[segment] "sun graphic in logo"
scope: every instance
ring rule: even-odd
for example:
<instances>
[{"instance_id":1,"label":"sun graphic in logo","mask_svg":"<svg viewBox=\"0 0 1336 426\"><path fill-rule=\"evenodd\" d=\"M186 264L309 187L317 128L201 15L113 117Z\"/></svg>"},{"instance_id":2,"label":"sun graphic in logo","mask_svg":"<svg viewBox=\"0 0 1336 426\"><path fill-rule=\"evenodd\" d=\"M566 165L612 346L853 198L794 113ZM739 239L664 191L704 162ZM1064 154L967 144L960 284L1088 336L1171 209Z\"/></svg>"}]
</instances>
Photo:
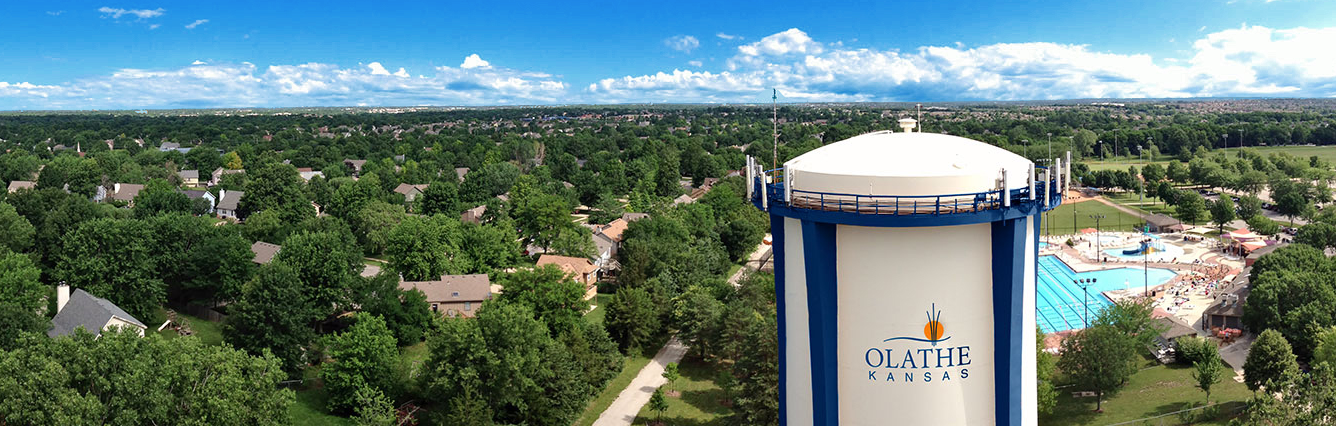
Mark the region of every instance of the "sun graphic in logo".
<instances>
[{"instance_id":1,"label":"sun graphic in logo","mask_svg":"<svg viewBox=\"0 0 1336 426\"><path fill-rule=\"evenodd\" d=\"M949 339L950 337L945 335L945 328L940 320L941 315L941 311L935 309L935 302L930 310L926 312L927 320L923 328L923 334L924 338L910 337L896 337L885 339L885 342L896 340L909 340L930 343L935 346L939 342Z\"/></svg>"}]
</instances>

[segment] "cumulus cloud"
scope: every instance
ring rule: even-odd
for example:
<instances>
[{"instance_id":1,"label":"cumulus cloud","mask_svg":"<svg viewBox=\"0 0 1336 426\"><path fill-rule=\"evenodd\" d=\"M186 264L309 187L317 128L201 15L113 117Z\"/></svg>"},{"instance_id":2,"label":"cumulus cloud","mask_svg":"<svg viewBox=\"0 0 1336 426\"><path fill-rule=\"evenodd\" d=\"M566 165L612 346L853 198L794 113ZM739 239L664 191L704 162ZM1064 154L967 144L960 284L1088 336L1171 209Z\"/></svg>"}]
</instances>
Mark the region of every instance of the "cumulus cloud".
<instances>
[{"instance_id":1,"label":"cumulus cloud","mask_svg":"<svg viewBox=\"0 0 1336 426\"><path fill-rule=\"evenodd\" d=\"M200 60L196 60L192 62L191 65L204 65L207 63Z\"/></svg>"},{"instance_id":2,"label":"cumulus cloud","mask_svg":"<svg viewBox=\"0 0 1336 426\"><path fill-rule=\"evenodd\" d=\"M463 62L459 67L465 69L486 68L490 68L490 64L488 61L481 59L478 54L474 53L465 58Z\"/></svg>"},{"instance_id":3,"label":"cumulus cloud","mask_svg":"<svg viewBox=\"0 0 1336 426\"><path fill-rule=\"evenodd\" d=\"M703 62L698 60L690 60L692 61L688 61L688 65L690 65L696 67L701 67L703 66Z\"/></svg>"},{"instance_id":4,"label":"cumulus cloud","mask_svg":"<svg viewBox=\"0 0 1336 426\"><path fill-rule=\"evenodd\" d=\"M687 35L678 35L665 39L663 44L674 50L688 53L698 47L699 47L699 40L693 36Z\"/></svg>"},{"instance_id":5,"label":"cumulus cloud","mask_svg":"<svg viewBox=\"0 0 1336 426\"><path fill-rule=\"evenodd\" d=\"M790 29L739 47L737 53L727 60L728 70L715 73L677 70L599 80L584 90L597 102L622 102L649 99L673 102L726 101L753 101L768 87L778 87L788 98L819 101L998 100L1286 95L1291 96L1336 96L1336 56L1325 55L1323 46L1336 38L1336 29L1276 29L1254 26L1208 34L1194 42L1188 58L1176 63L1165 58L1162 65L1149 55L1105 53L1091 50L1088 46L1051 43L1002 43L968 48L964 46L925 46L909 52L845 47L838 44L817 42L800 29Z\"/></svg>"},{"instance_id":6,"label":"cumulus cloud","mask_svg":"<svg viewBox=\"0 0 1336 426\"><path fill-rule=\"evenodd\" d=\"M716 38L717 37L721 39L728 40L742 39L744 37L737 35L732 35L721 32L720 32L716 34Z\"/></svg>"},{"instance_id":7,"label":"cumulus cloud","mask_svg":"<svg viewBox=\"0 0 1336 426\"><path fill-rule=\"evenodd\" d=\"M147 19L161 16L165 13L165 9L159 8L151 10L145 9L133 9L113 8L104 6L97 10L106 17L108 16L114 19L119 19L123 16L127 15L131 15L135 16L139 19Z\"/></svg>"},{"instance_id":8,"label":"cumulus cloud","mask_svg":"<svg viewBox=\"0 0 1336 426\"><path fill-rule=\"evenodd\" d=\"M193 29L201 25L209 22L209 20L207 19L200 19L186 25L185 26L186 29Z\"/></svg>"},{"instance_id":9,"label":"cumulus cloud","mask_svg":"<svg viewBox=\"0 0 1336 426\"><path fill-rule=\"evenodd\" d=\"M234 64L209 64L198 61L184 68L163 70L123 69L108 76L79 80L57 85L0 82L0 109L93 109L240 107L245 106L270 107L325 105L479 105L556 103L565 99L569 88L565 83L545 73L524 71L494 66L487 68L462 68L440 67L425 76L413 77L403 67L392 74L379 62L348 68L323 63L259 66L250 63Z\"/></svg>"}]
</instances>

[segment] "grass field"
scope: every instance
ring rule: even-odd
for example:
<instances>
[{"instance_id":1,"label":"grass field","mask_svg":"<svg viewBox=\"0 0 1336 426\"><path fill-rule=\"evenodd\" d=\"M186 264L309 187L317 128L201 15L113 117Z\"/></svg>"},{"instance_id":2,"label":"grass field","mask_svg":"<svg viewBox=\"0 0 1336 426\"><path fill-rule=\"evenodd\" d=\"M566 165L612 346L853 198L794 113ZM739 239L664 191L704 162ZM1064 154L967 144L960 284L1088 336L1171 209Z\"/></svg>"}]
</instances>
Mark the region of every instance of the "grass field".
<instances>
[{"instance_id":1,"label":"grass field","mask_svg":"<svg viewBox=\"0 0 1336 426\"><path fill-rule=\"evenodd\" d=\"M178 312L176 317L188 323L195 336L199 338L201 342L207 345L221 345L223 340L220 323L213 322ZM179 335L176 331L169 328L159 332L164 338L171 339L179 337Z\"/></svg>"},{"instance_id":2,"label":"grass field","mask_svg":"<svg viewBox=\"0 0 1336 426\"><path fill-rule=\"evenodd\" d=\"M1336 164L1336 146L1277 146L1273 147L1250 147L1245 149L1253 150L1265 156L1275 153L1285 153L1302 158L1316 156L1332 164ZM1139 169L1152 162L1164 165L1171 161L1176 161L1176 158L1169 156L1159 156L1153 161L1148 161L1134 157L1121 157L1103 160L1091 160L1083 161L1094 171L1112 169L1126 170L1128 166L1135 166ZM1229 155L1235 155L1239 148L1219 149Z\"/></svg>"},{"instance_id":3,"label":"grass field","mask_svg":"<svg viewBox=\"0 0 1336 426\"><path fill-rule=\"evenodd\" d=\"M581 415L575 422L574 426L588 426L593 424L603 412L631 382L641 369L645 367L667 339L666 338L641 353L635 353L625 359L622 371L608 383L605 387L589 404Z\"/></svg>"},{"instance_id":4,"label":"grass field","mask_svg":"<svg viewBox=\"0 0 1336 426\"><path fill-rule=\"evenodd\" d=\"M598 293L591 302L594 307L594 309L586 314L586 319L590 322L596 324L603 324L606 314L606 307L614 295L608 294Z\"/></svg>"},{"instance_id":5,"label":"grass field","mask_svg":"<svg viewBox=\"0 0 1336 426\"><path fill-rule=\"evenodd\" d=\"M1089 216L1102 213L1105 217L1099 221L1099 229L1105 231L1129 231L1143 223L1141 219L1123 212L1111 206L1093 200L1077 203L1064 203L1050 212L1046 213L1042 223L1041 234L1063 235L1070 234L1085 228L1096 228L1096 221ZM1073 217L1077 225L1073 229Z\"/></svg>"},{"instance_id":6,"label":"grass field","mask_svg":"<svg viewBox=\"0 0 1336 426\"><path fill-rule=\"evenodd\" d=\"M320 366L314 366L306 369L303 375L306 381L296 389L296 400L289 408L289 414L294 424L301 425L318 425L329 426L353 424L349 419L329 414L326 408L328 396L319 379Z\"/></svg>"},{"instance_id":7,"label":"grass field","mask_svg":"<svg viewBox=\"0 0 1336 426\"><path fill-rule=\"evenodd\" d=\"M724 391L715 383L719 369L715 366L697 361L684 360L679 366L681 377L671 385L665 384L663 388L669 408L664 412L662 419L665 425L724 425L727 415L732 412L730 408L721 404L725 397ZM648 424L658 418L658 413L650 410L648 404L640 411L633 425ZM667 396L669 389L681 393L676 397Z\"/></svg>"},{"instance_id":8,"label":"grass field","mask_svg":"<svg viewBox=\"0 0 1336 426\"><path fill-rule=\"evenodd\" d=\"M1133 375L1124 388L1118 393L1106 397L1103 403L1103 413L1094 413L1095 402L1093 398L1073 398L1070 393L1076 389L1070 387L1059 389L1057 405L1052 415L1041 416L1039 424L1060 426L1071 425L1103 425L1136 420L1184 409L1188 403L1202 403L1206 395L1196 387L1196 382L1191 376L1192 367L1176 364L1164 366L1148 359L1147 368ZM1252 394L1244 384L1234 381L1232 371L1227 371L1221 381L1212 387L1211 402L1228 402L1221 411L1228 412L1238 404L1245 402ZM1182 423L1177 414L1153 420L1145 424L1160 425L1177 425ZM1228 424L1227 419L1218 419L1194 424ZM1057 382L1060 387L1063 379L1059 377Z\"/></svg>"},{"instance_id":9,"label":"grass field","mask_svg":"<svg viewBox=\"0 0 1336 426\"><path fill-rule=\"evenodd\" d=\"M1111 193L1105 195L1106 199L1130 208L1151 214L1164 214L1170 216L1175 215L1175 209L1157 198L1148 196L1143 199L1134 193Z\"/></svg>"}]
</instances>

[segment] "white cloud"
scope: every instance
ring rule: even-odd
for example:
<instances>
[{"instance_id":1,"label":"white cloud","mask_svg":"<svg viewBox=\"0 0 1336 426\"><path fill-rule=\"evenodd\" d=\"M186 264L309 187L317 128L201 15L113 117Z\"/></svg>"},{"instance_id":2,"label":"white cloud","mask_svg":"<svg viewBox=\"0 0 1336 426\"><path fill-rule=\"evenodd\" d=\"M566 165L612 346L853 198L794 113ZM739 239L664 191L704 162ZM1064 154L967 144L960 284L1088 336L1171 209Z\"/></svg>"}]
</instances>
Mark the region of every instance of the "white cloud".
<instances>
[{"instance_id":1,"label":"white cloud","mask_svg":"<svg viewBox=\"0 0 1336 426\"><path fill-rule=\"evenodd\" d=\"M744 37L737 35L732 35L721 32L715 34L718 38L726 40L736 40L734 39L740 40Z\"/></svg>"},{"instance_id":2,"label":"white cloud","mask_svg":"<svg viewBox=\"0 0 1336 426\"><path fill-rule=\"evenodd\" d=\"M58 11L47 11L46 14L52 16L59 16L65 12L64 10L60 10Z\"/></svg>"},{"instance_id":3,"label":"white cloud","mask_svg":"<svg viewBox=\"0 0 1336 426\"><path fill-rule=\"evenodd\" d=\"M314 63L260 67L253 64L210 64L197 61L189 66L167 70L122 69L110 75L53 85L0 82L0 109L73 109L186 108L250 106L269 107L321 105L485 105L554 103L567 100L569 85L545 73L523 71L493 66L485 68L438 67L433 74L413 77L403 67L391 74L379 61L347 69L334 64Z\"/></svg>"},{"instance_id":4,"label":"white cloud","mask_svg":"<svg viewBox=\"0 0 1336 426\"><path fill-rule=\"evenodd\" d=\"M1196 31L1201 32L1202 32L1207 28L1206 26L1202 26Z\"/></svg>"},{"instance_id":5,"label":"white cloud","mask_svg":"<svg viewBox=\"0 0 1336 426\"><path fill-rule=\"evenodd\" d=\"M593 102L624 102L650 99L669 102L754 101L765 88L777 87L791 98L826 101L961 100L997 100L1227 96L1336 96L1336 56L1325 54L1325 45L1336 39L1336 28L1278 30L1254 26L1211 33L1194 42L1188 58L1176 62L1164 57L1158 65L1150 55L1105 53L1090 50L1088 46L1051 43L1003 43L967 48L963 45L922 47L910 52L847 47L817 42L799 29L791 29L739 47L736 55L728 59L728 72L675 71L604 79L585 88Z\"/></svg>"},{"instance_id":6,"label":"white cloud","mask_svg":"<svg viewBox=\"0 0 1336 426\"><path fill-rule=\"evenodd\" d=\"M474 53L465 58L463 62L459 67L465 69L484 68L490 68L490 64L488 61L481 59L478 54Z\"/></svg>"},{"instance_id":7,"label":"white cloud","mask_svg":"<svg viewBox=\"0 0 1336 426\"><path fill-rule=\"evenodd\" d=\"M692 61L688 61L688 65L690 65L696 67L701 67L703 66L703 62L698 60L690 60Z\"/></svg>"},{"instance_id":8,"label":"white cloud","mask_svg":"<svg viewBox=\"0 0 1336 426\"><path fill-rule=\"evenodd\" d=\"M153 30L158 28L162 25L160 24L151 24L149 27L150 30Z\"/></svg>"},{"instance_id":9,"label":"white cloud","mask_svg":"<svg viewBox=\"0 0 1336 426\"><path fill-rule=\"evenodd\" d=\"M699 47L699 40L693 36L687 35L677 35L664 40L665 45L674 50L688 53L698 47Z\"/></svg>"},{"instance_id":10,"label":"white cloud","mask_svg":"<svg viewBox=\"0 0 1336 426\"><path fill-rule=\"evenodd\" d=\"M206 62L204 62L200 60L196 60L192 62L191 65L206 65Z\"/></svg>"},{"instance_id":11,"label":"white cloud","mask_svg":"<svg viewBox=\"0 0 1336 426\"><path fill-rule=\"evenodd\" d=\"M209 22L209 20L207 19L200 19L186 25L185 26L186 29L193 29L201 25Z\"/></svg>"},{"instance_id":12,"label":"white cloud","mask_svg":"<svg viewBox=\"0 0 1336 426\"><path fill-rule=\"evenodd\" d=\"M106 7L104 6L97 10L107 16L109 16L113 19L119 19L125 15L133 15L140 19L147 19L161 16L165 13L165 9L159 8L151 10L145 9L127 9Z\"/></svg>"}]
</instances>

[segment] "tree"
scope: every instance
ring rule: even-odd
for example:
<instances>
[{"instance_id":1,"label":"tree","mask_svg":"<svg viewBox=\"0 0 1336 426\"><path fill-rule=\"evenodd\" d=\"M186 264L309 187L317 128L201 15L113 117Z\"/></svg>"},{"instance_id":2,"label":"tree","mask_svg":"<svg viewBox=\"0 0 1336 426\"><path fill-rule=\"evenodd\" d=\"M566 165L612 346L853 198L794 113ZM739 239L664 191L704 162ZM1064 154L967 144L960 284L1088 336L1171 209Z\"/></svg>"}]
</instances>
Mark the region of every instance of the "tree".
<instances>
[{"instance_id":1,"label":"tree","mask_svg":"<svg viewBox=\"0 0 1336 426\"><path fill-rule=\"evenodd\" d=\"M62 239L64 247L55 275L75 288L81 288L96 296L105 298L141 321L149 322L156 317L155 311L165 300L166 288L157 271L155 258L146 243L154 239L146 222L135 220L119 220L104 218L82 223Z\"/></svg>"},{"instance_id":2,"label":"tree","mask_svg":"<svg viewBox=\"0 0 1336 426\"><path fill-rule=\"evenodd\" d=\"M287 205L289 211L300 213L302 217L314 216L314 211L302 190L304 182L294 166L275 162L263 165L252 171L246 171L249 176L245 177L245 190L238 209L238 214L244 219L249 217L252 213L264 210L277 208ZM301 219L286 218L291 223L297 222Z\"/></svg>"},{"instance_id":3,"label":"tree","mask_svg":"<svg viewBox=\"0 0 1336 426\"><path fill-rule=\"evenodd\" d=\"M598 201L593 205L594 209L591 212L588 219L589 223L602 224L606 224L621 217L625 211L622 204L613 197L605 194L599 197Z\"/></svg>"},{"instance_id":4,"label":"tree","mask_svg":"<svg viewBox=\"0 0 1336 426\"><path fill-rule=\"evenodd\" d=\"M243 166L242 160L236 151L231 151L224 155L223 160L224 167L230 170L241 170Z\"/></svg>"},{"instance_id":5,"label":"tree","mask_svg":"<svg viewBox=\"0 0 1336 426\"><path fill-rule=\"evenodd\" d=\"M529 269L522 269L510 274L502 275L499 280L506 290L498 297L500 301L525 305L530 309L536 319L545 323L549 327L551 335L556 336L575 328L589 306L588 301L584 299L585 291L583 286L573 280L563 271L554 265L545 265Z\"/></svg>"},{"instance_id":6,"label":"tree","mask_svg":"<svg viewBox=\"0 0 1336 426\"><path fill-rule=\"evenodd\" d=\"M1278 223L1260 214L1249 217L1245 220L1250 230L1263 235L1274 235L1280 232L1280 226Z\"/></svg>"},{"instance_id":7,"label":"tree","mask_svg":"<svg viewBox=\"0 0 1336 426\"><path fill-rule=\"evenodd\" d=\"M521 257L521 248L518 236L513 227L505 221L483 225L479 225L471 223L462 223L462 237L459 249L460 255L456 260L458 267L467 273L486 273L511 267L517 264Z\"/></svg>"},{"instance_id":8,"label":"tree","mask_svg":"<svg viewBox=\"0 0 1336 426\"><path fill-rule=\"evenodd\" d=\"M224 326L224 336L229 343L252 354L271 353L281 361L280 366L289 373L297 373L305 364L305 347L313 341L315 335L311 323L322 316L320 309L313 305L295 270L281 262L272 262L261 267L253 279L246 284L239 299L229 306L229 316Z\"/></svg>"},{"instance_id":9,"label":"tree","mask_svg":"<svg viewBox=\"0 0 1336 426\"><path fill-rule=\"evenodd\" d=\"M673 391L673 385L676 380L680 378L679 366L677 362L672 362L665 365L662 375L668 382L670 393Z\"/></svg>"},{"instance_id":10,"label":"tree","mask_svg":"<svg viewBox=\"0 0 1336 426\"><path fill-rule=\"evenodd\" d=\"M186 194L178 191L174 186L163 179L152 179L134 199L134 214L136 218L145 218L166 213L178 213L191 214L193 207L193 203Z\"/></svg>"},{"instance_id":11,"label":"tree","mask_svg":"<svg viewBox=\"0 0 1336 426\"><path fill-rule=\"evenodd\" d=\"M623 287L616 292L606 308L605 324L613 340L617 342L623 353L630 353L634 350L638 350L649 344L651 340L659 331L658 315L651 297L644 289Z\"/></svg>"},{"instance_id":12,"label":"tree","mask_svg":"<svg viewBox=\"0 0 1336 426\"><path fill-rule=\"evenodd\" d=\"M1176 161L1170 161L1167 167L1166 172L1168 179L1176 183L1188 183L1190 176L1188 169L1181 164L1183 163Z\"/></svg>"},{"instance_id":13,"label":"tree","mask_svg":"<svg viewBox=\"0 0 1336 426\"><path fill-rule=\"evenodd\" d=\"M1318 248L1329 248L1336 247L1336 226L1325 223L1311 223L1300 228L1295 238L1294 242L1305 244Z\"/></svg>"},{"instance_id":14,"label":"tree","mask_svg":"<svg viewBox=\"0 0 1336 426\"><path fill-rule=\"evenodd\" d=\"M290 423L288 411L294 399L293 391L279 387L279 382L286 378L279 367L279 361L271 356L252 356L226 346L207 345L190 336L168 340L153 332L141 337L136 332L107 330L98 337L86 332L54 339L41 335L27 335L15 351L0 352L0 396L0 415L10 424L168 424L193 426L214 425L281 425Z\"/></svg>"},{"instance_id":15,"label":"tree","mask_svg":"<svg viewBox=\"0 0 1336 426\"><path fill-rule=\"evenodd\" d=\"M1330 366L1336 367L1336 327L1328 327L1320 331L1316 337L1317 345L1312 358L1311 365L1326 363Z\"/></svg>"},{"instance_id":16,"label":"tree","mask_svg":"<svg viewBox=\"0 0 1336 426\"><path fill-rule=\"evenodd\" d=\"M1158 185L1161 181L1165 179L1167 173L1163 167L1157 163L1151 163L1143 167L1141 171L1141 175L1148 185Z\"/></svg>"},{"instance_id":17,"label":"tree","mask_svg":"<svg viewBox=\"0 0 1336 426\"><path fill-rule=\"evenodd\" d=\"M0 201L0 249L7 249L14 252L23 252L32 246L35 229L24 217L20 216L12 205Z\"/></svg>"},{"instance_id":18,"label":"tree","mask_svg":"<svg viewBox=\"0 0 1336 426\"><path fill-rule=\"evenodd\" d=\"M27 255L0 252L0 304L6 304L15 306L24 311L31 312L38 312L46 306L45 299L49 290L40 281L41 271L35 266Z\"/></svg>"},{"instance_id":19,"label":"tree","mask_svg":"<svg viewBox=\"0 0 1336 426\"><path fill-rule=\"evenodd\" d=\"M1133 346L1142 347L1154 344L1155 338L1168 328L1153 317L1154 306L1149 300L1129 299L1121 299L1108 305L1098 312L1091 324L1106 325L1114 328L1131 341Z\"/></svg>"},{"instance_id":20,"label":"tree","mask_svg":"<svg viewBox=\"0 0 1336 426\"><path fill-rule=\"evenodd\" d=\"M1202 196L1195 192L1191 191L1185 191L1181 193L1180 199L1175 206L1175 210L1179 219L1191 223L1195 225L1197 221L1205 217L1205 202Z\"/></svg>"},{"instance_id":21,"label":"tree","mask_svg":"<svg viewBox=\"0 0 1336 426\"><path fill-rule=\"evenodd\" d=\"M1332 401L1336 399L1336 371L1331 366L1324 364L1315 367L1308 375L1294 370L1286 374L1279 380L1272 382L1266 392L1256 393L1248 402L1244 415L1239 417L1238 423L1251 426L1291 425L1315 425L1330 424L1331 418L1330 414L1334 407Z\"/></svg>"},{"instance_id":22,"label":"tree","mask_svg":"<svg viewBox=\"0 0 1336 426\"><path fill-rule=\"evenodd\" d=\"M738 262L756 250L756 246L764 236L766 229L750 221L739 218L730 221L720 227L719 235L731 261Z\"/></svg>"},{"instance_id":23,"label":"tree","mask_svg":"<svg viewBox=\"0 0 1336 426\"><path fill-rule=\"evenodd\" d=\"M656 423L662 424L662 414L669 408L663 392L661 389L656 388L651 397L648 403L649 408L657 413Z\"/></svg>"},{"instance_id":24,"label":"tree","mask_svg":"<svg viewBox=\"0 0 1336 426\"><path fill-rule=\"evenodd\" d=\"M388 203L381 201L373 201L357 212L352 221L355 232L365 252L374 255L378 255L384 251L389 239L389 235L395 226L403 220L407 215L403 206Z\"/></svg>"},{"instance_id":25,"label":"tree","mask_svg":"<svg viewBox=\"0 0 1336 426\"><path fill-rule=\"evenodd\" d=\"M404 290L400 288L398 276L392 272L382 270L381 274L368 278L357 278L364 282L358 286L355 303L363 312L380 317L385 321L386 325L392 332L400 346L408 346L422 341L425 331L430 327L435 314L431 312L424 293L417 289Z\"/></svg>"},{"instance_id":26,"label":"tree","mask_svg":"<svg viewBox=\"0 0 1336 426\"><path fill-rule=\"evenodd\" d=\"M305 232L289 237L285 242L282 250L275 256L275 260L290 266L297 275L312 304L327 316L336 312L340 306L346 303L350 283L364 267L360 253L349 236L333 231L320 231L318 232Z\"/></svg>"},{"instance_id":27,"label":"tree","mask_svg":"<svg viewBox=\"0 0 1336 426\"><path fill-rule=\"evenodd\" d=\"M384 192L380 187L379 179L373 174L364 174L362 178L355 181L348 178L341 179L342 183L336 188L326 210L329 214L349 222L354 222L354 216L370 203L382 198Z\"/></svg>"},{"instance_id":28,"label":"tree","mask_svg":"<svg viewBox=\"0 0 1336 426\"><path fill-rule=\"evenodd\" d=\"M1057 403L1057 392L1052 381L1057 367L1054 355L1045 350L1045 339L1042 331L1036 326L1036 356L1037 378L1037 390L1038 412L1051 415Z\"/></svg>"},{"instance_id":29,"label":"tree","mask_svg":"<svg viewBox=\"0 0 1336 426\"><path fill-rule=\"evenodd\" d=\"M1223 226L1236 219L1234 204L1230 197L1222 195L1219 199L1212 203L1210 211L1212 222L1216 224L1220 232L1223 233Z\"/></svg>"},{"instance_id":30,"label":"tree","mask_svg":"<svg viewBox=\"0 0 1336 426\"><path fill-rule=\"evenodd\" d=\"M461 210L458 184L452 179L445 179L432 182L419 198L417 211L421 214L431 216L429 215L443 214L451 216L457 215Z\"/></svg>"},{"instance_id":31,"label":"tree","mask_svg":"<svg viewBox=\"0 0 1336 426\"><path fill-rule=\"evenodd\" d=\"M779 425L779 377L778 364L779 344L775 311L772 309L763 315L764 319L755 322L745 330L746 339L741 343L749 349L743 352L734 365L734 375L739 378L741 385L735 405L740 422L751 425Z\"/></svg>"},{"instance_id":32,"label":"tree","mask_svg":"<svg viewBox=\"0 0 1336 426\"><path fill-rule=\"evenodd\" d=\"M1278 179L1270 183L1271 197L1275 204L1277 211L1289 218L1292 226L1294 217L1308 215L1313 209L1313 203L1308 197L1308 186L1299 182L1294 182L1287 179Z\"/></svg>"},{"instance_id":33,"label":"tree","mask_svg":"<svg viewBox=\"0 0 1336 426\"><path fill-rule=\"evenodd\" d=\"M1262 205L1262 201L1257 197L1253 195L1246 195L1241 197L1238 204L1239 209L1238 216L1242 218L1250 218L1255 216L1259 216L1263 214Z\"/></svg>"},{"instance_id":34,"label":"tree","mask_svg":"<svg viewBox=\"0 0 1336 426\"><path fill-rule=\"evenodd\" d=\"M330 345L329 356L333 360L322 368L320 375L329 393L328 408L335 413L350 413L358 406L358 394L369 388L384 393L392 388L394 377L393 373L399 357L395 338L381 318L365 313L359 313L354 318L354 323L348 330L333 337Z\"/></svg>"},{"instance_id":35,"label":"tree","mask_svg":"<svg viewBox=\"0 0 1336 426\"><path fill-rule=\"evenodd\" d=\"M357 426L396 426L397 414L392 402L380 390L370 387L359 387L353 397L353 403L355 415L351 418Z\"/></svg>"},{"instance_id":36,"label":"tree","mask_svg":"<svg viewBox=\"0 0 1336 426\"><path fill-rule=\"evenodd\" d=\"M698 355L703 359L716 355L716 337L720 332L721 321L724 309L724 304L704 287L698 285L689 287L685 292L674 300L674 308L672 314L673 327L677 329L677 335L688 345L688 350Z\"/></svg>"},{"instance_id":37,"label":"tree","mask_svg":"<svg viewBox=\"0 0 1336 426\"><path fill-rule=\"evenodd\" d=\"M1268 329L1262 332L1255 341L1245 361L1244 368L1245 383L1249 389L1254 391L1284 379L1286 375L1298 371L1298 363L1289 343L1280 332Z\"/></svg>"},{"instance_id":38,"label":"tree","mask_svg":"<svg viewBox=\"0 0 1336 426\"><path fill-rule=\"evenodd\" d=\"M1209 403L1210 388L1221 380L1223 369L1221 362L1218 357L1216 358L1194 362L1194 370L1191 372L1193 379L1197 381L1197 386L1205 392L1207 403Z\"/></svg>"},{"instance_id":39,"label":"tree","mask_svg":"<svg viewBox=\"0 0 1336 426\"><path fill-rule=\"evenodd\" d=\"M1165 204L1173 205L1177 203L1179 192L1169 181L1163 181L1158 184L1156 191L1156 196L1160 198Z\"/></svg>"},{"instance_id":40,"label":"tree","mask_svg":"<svg viewBox=\"0 0 1336 426\"><path fill-rule=\"evenodd\" d=\"M592 259L598 257L599 253L593 239L592 232L588 228L572 226L559 230L556 236L551 243L549 251L554 254L571 257Z\"/></svg>"},{"instance_id":41,"label":"tree","mask_svg":"<svg viewBox=\"0 0 1336 426\"><path fill-rule=\"evenodd\" d=\"M403 275L405 280L420 281L435 279L451 270L457 270L457 266L452 263L451 254L458 251L455 245L451 243L449 233L456 232L457 227L447 228L448 218L437 220L411 216L406 218L391 230L386 245L385 253L389 261L389 268Z\"/></svg>"},{"instance_id":42,"label":"tree","mask_svg":"<svg viewBox=\"0 0 1336 426\"><path fill-rule=\"evenodd\" d=\"M43 334L51 325L50 320L43 316L37 314L37 311L27 309L18 304L12 303L0 302L0 352L19 349L25 334L34 334L44 338ZM0 276L0 280L6 279Z\"/></svg>"},{"instance_id":43,"label":"tree","mask_svg":"<svg viewBox=\"0 0 1336 426\"><path fill-rule=\"evenodd\" d=\"M1097 395L1097 403L1096 412L1102 412L1102 400L1105 394L1116 392L1136 370L1133 359L1136 355L1136 345L1130 344L1127 336L1115 327L1102 324L1097 324L1073 334L1063 341L1063 355L1058 361L1058 367L1067 374L1078 389L1095 391Z\"/></svg>"},{"instance_id":44,"label":"tree","mask_svg":"<svg viewBox=\"0 0 1336 426\"><path fill-rule=\"evenodd\" d=\"M276 210L263 210L252 214L242 225L242 234L249 240L253 242L259 241L282 245L293 228L281 218Z\"/></svg>"}]
</instances>

